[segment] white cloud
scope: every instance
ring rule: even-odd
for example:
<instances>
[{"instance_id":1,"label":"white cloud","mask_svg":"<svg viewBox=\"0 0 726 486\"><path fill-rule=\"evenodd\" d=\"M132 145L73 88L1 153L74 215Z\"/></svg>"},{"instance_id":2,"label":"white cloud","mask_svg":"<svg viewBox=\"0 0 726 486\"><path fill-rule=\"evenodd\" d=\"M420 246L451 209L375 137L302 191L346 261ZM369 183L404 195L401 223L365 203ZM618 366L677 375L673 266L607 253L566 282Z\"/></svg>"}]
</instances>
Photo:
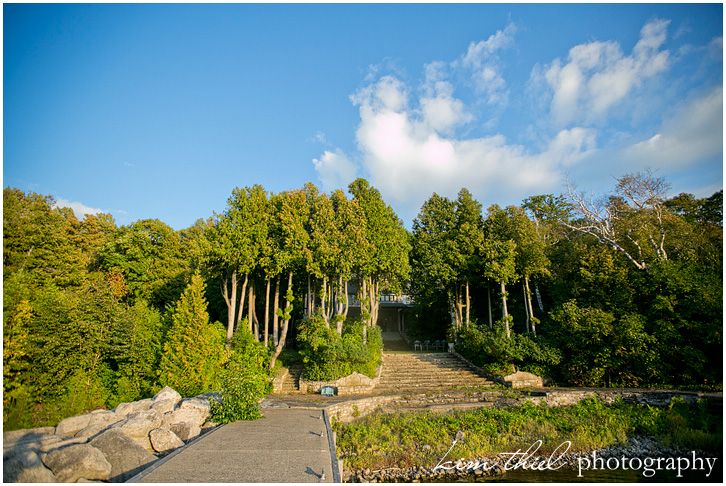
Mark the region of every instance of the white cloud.
<instances>
[{"instance_id":1,"label":"white cloud","mask_svg":"<svg viewBox=\"0 0 726 486\"><path fill-rule=\"evenodd\" d=\"M507 104L509 93L503 75L499 52L513 45L516 28L514 24L510 22L505 28L494 33L486 40L475 42L471 42L466 53L461 56L459 60L452 62L451 67L455 70L460 69L468 72L478 94L482 96L482 100L491 105Z\"/></svg>"},{"instance_id":2,"label":"white cloud","mask_svg":"<svg viewBox=\"0 0 726 486\"><path fill-rule=\"evenodd\" d=\"M625 156L630 163L640 165L652 165L655 160L660 168L678 170L692 168L694 163L716 157L720 157L723 152L723 86L717 86L692 99L687 100L676 108L672 116L663 122L656 134L647 139L637 143L625 150Z\"/></svg>"},{"instance_id":3,"label":"white cloud","mask_svg":"<svg viewBox=\"0 0 726 486\"><path fill-rule=\"evenodd\" d=\"M339 148L335 152L325 151L319 159L313 159L313 163L320 179L323 185L324 190L328 191L340 188L344 188L355 179L357 170L355 165L350 160Z\"/></svg>"},{"instance_id":4,"label":"white cloud","mask_svg":"<svg viewBox=\"0 0 726 486\"><path fill-rule=\"evenodd\" d=\"M105 212L103 210L86 206L79 202L72 202L62 198L58 198L55 202L52 207L54 208L59 207L67 207L72 209L77 219L81 220L87 215L94 215Z\"/></svg>"},{"instance_id":5,"label":"white cloud","mask_svg":"<svg viewBox=\"0 0 726 486\"><path fill-rule=\"evenodd\" d=\"M543 186L554 187L560 183L560 168L575 163L594 149L595 137L591 130L576 128L559 132L540 153L531 153L523 146L509 143L503 134L471 139L459 139L443 132L432 120L461 122L466 119L462 104L456 113L450 106L459 106L446 90L441 91L439 101L449 107L445 116L428 109L431 98L422 98L423 109L417 111L406 104L406 87L398 80L382 78L378 83L364 88L352 97L359 106L361 121L356 136L364 167L370 175L371 183L379 189L386 200L398 205L407 206L409 211L414 210L434 192L446 195L455 195L461 187L467 187L474 193L492 200L491 196L510 200L527 196L528 192Z\"/></svg>"},{"instance_id":6,"label":"white cloud","mask_svg":"<svg viewBox=\"0 0 726 486\"><path fill-rule=\"evenodd\" d=\"M630 56L625 56L617 42L610 41L606 42L595 41L571 47L566 64L556 58L549 67L545 69L544 78L552 91L551 113L555 121L562 126L572 123L595 123L602 122L613 108L623 101L646 80L666 70L669 63L669 51L660 49L666 39L666 32L669 21L656 19L648 23L642 28L639 39ZM538 70L533 72L533 79L540 76Z\"/></svg>"}]
</instances>

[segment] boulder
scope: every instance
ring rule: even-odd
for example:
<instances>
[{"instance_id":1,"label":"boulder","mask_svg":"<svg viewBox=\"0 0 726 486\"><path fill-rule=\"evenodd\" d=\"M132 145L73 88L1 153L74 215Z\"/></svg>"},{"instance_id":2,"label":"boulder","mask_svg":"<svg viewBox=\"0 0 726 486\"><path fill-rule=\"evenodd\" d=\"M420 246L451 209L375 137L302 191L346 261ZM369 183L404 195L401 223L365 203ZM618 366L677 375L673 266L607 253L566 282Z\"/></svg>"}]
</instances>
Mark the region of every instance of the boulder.
<instances>
[{"instance_id":1,"label":"boulder","mask_svg":"<svg viewBox=\"0 0 726 486\"><path fill-rule=\"evenodd\" d=\"M149 410L152 406L154 402L150 397L146 399L140 400L129 403L120 403L114 410L115 414L122 418L131 414L138 412Z\"/></svg>"},{"instance_id":2,"label":"boulder","mask_svg":"<svg viewBox=\"0 0 726 486\"><path fill-rule=\"evenodd\" d=\"M162 414L170 412L174 410L178 402L174 400L170 399L165 399L163 400L155 401L151 408L152 409L157 411Z\"/></svg>"},{"instance_id":3,"label":"boulder","mask_svg":"<svg viewBox=\"0 0 726 486\"><path fill-rule=\"evenodd\" d=\"M108 479L112 482L124 482L136 475L157 459L153 454L140 445L132 438L119 429L112 428L99 435L90 442L90 445L100 450L111 465L111 473Z\"/></svg>"},{"instance_id":4,"label":"boulder","mask_svg":"<svg viewBox=\"0 0 726 486\"><path fill-rule=\"evenodd\" d=\"M164 414L163 419L163 426L170 429L172 425L179 423L186 422L195 424L200 427L205 421L206 417L200 409L188 408L186 409L178 409L172 412Z\"/></svg>"},{"instance_id":5,"label":"boulder","mask_svg":"<svg viewBox=\"0 0 726 486\"><path fill-rule=\"evenodd\" d=\"M211 415L211 411L210 400L203 398L190 398L182 400L177 407L177 410L199 410L202 416L202 419L205 420Z\"/></svg>"},{"instance_id":6,"label":"boulder","mask_svg":"<svg viewBox=\"0 0 726 486\"><path fill-rule=\"evenodd\" d=\"M73 436L80 431L90 426L101 425L107 427L123 419L113 412L102 410L94 412L64 419L59 423L55 430L55 434Z\"/></svg>"},{"instance_id":7,"label":"boulder","mask_svg":"<svg viewBox=\"0 0 726 486\"><path fill-rule=\"evenodd\" d=\"M152 430L149 434L149 439L154 450L158 452L164 452L182 447L184 443L175 433L165 428L159 428Z\"/></svg>"},{"instance_id":8,"label":"boulder","mask_svg":"<svg viewBox=\"0 0 726 486\"><path fill-rule=\"evenodd\" d=\"M156 401L169 400L173 400L176 404L182 399L181 395L170 387L167 386L161 390L156 394L154 395L153 400Z\"/></svg>"},{"instance_id":9,"label":"boulder","mask_svg":"<svg viewBox=\"0 0 726 486\"><path fill-rule=\"evenodd\" d=\"M88 444L77 444L55 450L47 454L44 463L53 472L58 482L74 482L81 478L90 479L108 480L111 474L112 467L100 450Z\"/></svg>"},{"instance_id":10,"label":"boulder","mask_svg":"<svg viewBox=\"0 0 726 486\"><path fill-rule=\"evenodd\" d=\"M4 444L26 440L32 440L36 438L55 434L55 427L41 427L43 428L22 429L5 432L3 434L3 442Z\"/></svg>"},{"instance_id":11,"label":"boulder","mask_svg":"<svg viewBox=\"0 0 726 486\"><path fill-rule=\"evenodd\" d=\"M28 483L49 482L56 482L55 476L43 463L35 451L28 449L15 450L11 456L4 455L3 460L3 483L16 482Z\"/></svg>"},{"instance_id":12,"label":"boulder","mask_svg":"<svg viewBox=\"0 0 726 486\"><path fill-rule=\"evenodd\" d=\"M109 426L105 424L99 424L95 425L92 425L85 428L76 433L74 437L80 437L91 438L95 436L101 432L109 428Z\"/></svg>"},{"instance_id":13,"label":"boulder","mask_svg":"<svg viewBox=\"0 0 726 486\"><path fill-rule=\"evenodd\" d=\"M196 423L186 422L178 422L180 423L171 424L170 429L177 437L183 441L187 441L201 434L201 428Z\"/></svg>"},{"instance_id":14,"label":"boulder","mask_svg":"<svg viewBox=\"0 0 726 486\"><path fill-rule=\"evenodd\" d=\"M150 431L161 426L162 424L162 415L158 412L152 409L144 411L136 412L128 416L127 419L113 425L113 428L121 429L123 432L132 437L138 438L147 437Z\"/></svg>"}]
</instances>

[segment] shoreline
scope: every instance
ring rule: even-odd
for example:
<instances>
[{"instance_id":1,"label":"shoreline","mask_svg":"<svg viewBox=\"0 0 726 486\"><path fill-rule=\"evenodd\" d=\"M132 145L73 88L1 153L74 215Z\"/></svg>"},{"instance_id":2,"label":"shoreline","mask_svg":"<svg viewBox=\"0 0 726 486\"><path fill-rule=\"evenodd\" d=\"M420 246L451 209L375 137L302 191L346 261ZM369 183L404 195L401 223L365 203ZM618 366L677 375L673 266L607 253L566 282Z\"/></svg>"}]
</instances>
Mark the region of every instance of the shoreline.
<instances>
[{"instance_id":1,"label":"shoreline","mask_svg":"<svg viewBox=\"0 0 726 486\"><path fill-rule=\"evenodd\" d=\"M680 460L693 457L694 461L699 460L704 467L713 464L708 475L714 470L723 471L720 452L708 453L698 450L689 450L676 447L666 447L651 436L635 436L630 438L626 446L615 445L605 448L573 453L555 451L548 456L530 455L525 451L504 452L497 455L473 458L466 458L462 461L446 457L447 461L435 466L416 466L405 468L392 467L374 470L367 468L343 471L342 480L347 483L410 482L449 482L460 481L473 482L481 478L501 475L518 470L537 471L570 470L581 473L596 471L604 469L581 468L587 460L589 465L595 456L609 466L615 458L618 463L627 459L631 465L636 459L641 466L647 459L655 462L654 458L661 458L665 466L678 463L680 472ZM667 467L658 467L652 471L673 470Z\"/></svg>"}]
</instances>

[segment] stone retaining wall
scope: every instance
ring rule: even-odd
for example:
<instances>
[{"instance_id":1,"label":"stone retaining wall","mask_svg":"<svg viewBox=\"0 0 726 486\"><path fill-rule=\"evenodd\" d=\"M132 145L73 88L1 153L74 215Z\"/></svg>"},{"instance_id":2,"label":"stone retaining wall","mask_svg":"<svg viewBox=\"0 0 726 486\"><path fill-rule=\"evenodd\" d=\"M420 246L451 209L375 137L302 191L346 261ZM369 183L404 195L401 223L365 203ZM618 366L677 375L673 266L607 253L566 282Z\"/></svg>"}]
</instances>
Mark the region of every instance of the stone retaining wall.
<instances>
[{"instance_id":1,"label":"stone retaining wall","mask_svg":"<svg viewBox=\"0 0 726 486\"><path fill-rule=\"evenodd\" d=\"M457 352L453 353L467 364L471 368L481 375L489 378L509 388L517 388L542 387L546 384L545 379L531 373L520 371L504 376L493 376L471 362L466 358Z\"/></svg>"},{"instance_id":2,"label":"stone retaining wall","mask_svg":"<svg viewBox=\"0 0 726 486\"><path fill-rule=\"evenodd\" d=\"M327 381L311 381L305 380L304 375L300 377L299 386L301 393L319 393L323 387L328 386L333 387L339 396L371 393L379 383L382 370L382 366L378 365L375 378L371 378L367 376L357 372L337 380Z\"/></svg>"}]
</instances>

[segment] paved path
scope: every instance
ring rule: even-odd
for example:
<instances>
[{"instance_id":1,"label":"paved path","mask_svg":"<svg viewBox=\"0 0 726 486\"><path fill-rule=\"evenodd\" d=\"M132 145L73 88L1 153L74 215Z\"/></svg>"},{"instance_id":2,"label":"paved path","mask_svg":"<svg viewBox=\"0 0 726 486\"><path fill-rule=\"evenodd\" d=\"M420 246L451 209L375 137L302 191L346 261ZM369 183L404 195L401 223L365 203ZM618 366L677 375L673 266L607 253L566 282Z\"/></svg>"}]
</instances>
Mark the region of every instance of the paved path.
<instances>
[{"instance_id":1,"label":"paved path","mask_svg":"<svg viewBox=\"0 0 726 486\"><path fill-rule=\"evenodd\" d=\"M156 482L173 483L196 482L333 482L333 470L328 433L320 409L267 408L262 411L265 418L253 421L227 424L203 436L195 442L148 469L135 478L135 482Z\"/></svg>"}]
</instances>

